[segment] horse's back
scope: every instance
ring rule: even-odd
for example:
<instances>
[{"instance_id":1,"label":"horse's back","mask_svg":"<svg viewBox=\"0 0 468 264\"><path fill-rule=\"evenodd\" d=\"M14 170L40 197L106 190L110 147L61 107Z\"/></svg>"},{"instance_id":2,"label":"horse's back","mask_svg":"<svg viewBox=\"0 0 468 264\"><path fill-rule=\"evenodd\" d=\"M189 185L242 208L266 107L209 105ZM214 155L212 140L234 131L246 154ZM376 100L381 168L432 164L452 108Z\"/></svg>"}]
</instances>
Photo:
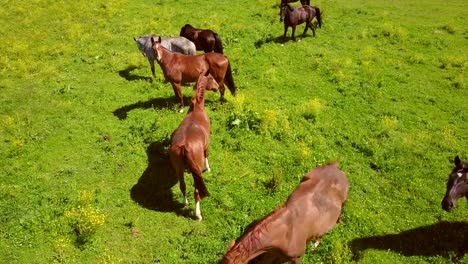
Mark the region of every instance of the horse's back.
<instances>
[{"instance_id":1,"label":"horse's back","mask_svg":"<svg viewBox=\"0 0 468 264\"><path fill-rule=\"evenodd\" d=\"M294 228L300 229L299 233L302 233L309 239L319 238L332 229L339 218L343 204L347 197L349 185L346 176L338 167L338 163L330 163L330 164L318 167L308 173L287 201L287 207L291 209L296 216L295 221Z\"/></svg>"}]
</instances>

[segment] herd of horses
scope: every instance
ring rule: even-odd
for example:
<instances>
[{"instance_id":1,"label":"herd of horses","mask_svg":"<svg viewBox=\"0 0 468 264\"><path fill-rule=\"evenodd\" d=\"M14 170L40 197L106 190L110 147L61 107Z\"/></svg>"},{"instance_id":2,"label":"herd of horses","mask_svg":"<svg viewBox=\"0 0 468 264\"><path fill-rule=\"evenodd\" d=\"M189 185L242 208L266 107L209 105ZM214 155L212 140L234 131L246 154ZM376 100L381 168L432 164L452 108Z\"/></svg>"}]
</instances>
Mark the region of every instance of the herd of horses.
<instances>
[{"instance_id":1,"label":"herd of horses","mask_svg":"<svg viewBox=\"0 0 468 264\"><path fill-rule=\"evenodd\" d=\"M184 175L186 169L192 174L194 183L195 219L202 221L200 201L209 195L202 176L203 171L210 171L208 160L208 149L210 141L210 121L204 106L205 90L220 91L222 101L226 84L232 95L237 95L229 60L223 53L223 46L220 36L214 31L207 29L198 29L186 23L181 29L179 37L165 38L154 35L147 35L134 39L140 51L148 58L153 76L155 75L154 60L160 65L166 80L171 83L182 113L184 104L180 85L195 82L194 93L189 111L172 134L169 152L170 162L174 169L183 197L183 206L188 205ZM317 247L322 236L328 232L338 223L341 212L348 195L349 185L347 178L336 161L313 169L306 174L285 203L260 220L253 224L236 240L231 241L220 263L280 263L287 262L300 263L300 258L305 254L308 241L313 241L312 250ZM292 27L292 39L295 39L295 25L305 23L304 37L309 27L316 34L312 19L316 18L321 28L320 8L309 5L311 0L301 0L301 6L293 8L289 3L299 0L282 0L280 11L280 20L284 22L284 38L286 35L288 27ZM446 194L442 201L442 208L450 212L461 197L468 197L468 165L457 156L454 161L455 166L448 179ZM461 250L468 251L468 240ZM203 54L196 53L204 50Z\"/></svg>"}]
</instances>

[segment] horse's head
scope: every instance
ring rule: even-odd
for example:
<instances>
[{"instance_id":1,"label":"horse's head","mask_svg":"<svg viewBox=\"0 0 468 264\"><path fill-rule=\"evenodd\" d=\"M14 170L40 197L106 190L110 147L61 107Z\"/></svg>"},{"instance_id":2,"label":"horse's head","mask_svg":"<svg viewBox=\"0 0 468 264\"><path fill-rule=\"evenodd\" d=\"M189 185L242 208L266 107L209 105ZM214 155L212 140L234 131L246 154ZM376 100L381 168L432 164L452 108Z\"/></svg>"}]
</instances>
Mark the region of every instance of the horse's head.
<instances>
[{"instance_id":1,"label":"horse's head","mask_svg":"<svg viewBox=\"0 0 468 264\"><path fill-rule=\"evenodd\" d=\"M291 11L293 10L292 6L287 3L281 3L280 10L280 22L282 22L287 14L288 10Z\"/></svg>"},{"instance_id":2,"label":"horse's head","mask_svg":"<svg viewBox=\"0 0 468 264\"><path fill-rule=\"evenodd\" d=\"M279 12L280 18L280 22L282 22L283 21L286 14L287 8L287 3L283 3L282 1L280 8L280 14Z\"/></svg>"},{"instance_id":3,"label":"horse's head","mask_svg":"<svg viewBox=\"0 0 468 264\"><path fill-rule=\"evenodd\" d=\"M442 208L447 211L451 211L455 207L457 200L465 196L466 196L468 200L468 163L463 163L457 155L454 160L455 167L452 171L448 178L446 194L442 202Z\"/></svg>"},{"instance_id":4,"label":"horse's head","mask_svg":"<svg viewBox=\"0 0 468 264\"><path fill-rule=\"evenodd\" d=\"M214 91L214 92L218 91L219 87L219 85L218 83L210 73L206 73L205 75L200 75L198 82L200 86L200 87L204 87L207 90Z\"/></svg>"},{"instance_id":5,"label":"horse's head","mask_svg":"<svg viewBox=\"0 0 468 264\"><path fill-rule=\"evenodd\" d=\"M156 56L157 61L160 62L161 62L162 56L161 50L164 48L161 44L161 37L159 36L156 38L155 36L151 36L151 44L153 49Z\"/></svg>"}]
</instances>

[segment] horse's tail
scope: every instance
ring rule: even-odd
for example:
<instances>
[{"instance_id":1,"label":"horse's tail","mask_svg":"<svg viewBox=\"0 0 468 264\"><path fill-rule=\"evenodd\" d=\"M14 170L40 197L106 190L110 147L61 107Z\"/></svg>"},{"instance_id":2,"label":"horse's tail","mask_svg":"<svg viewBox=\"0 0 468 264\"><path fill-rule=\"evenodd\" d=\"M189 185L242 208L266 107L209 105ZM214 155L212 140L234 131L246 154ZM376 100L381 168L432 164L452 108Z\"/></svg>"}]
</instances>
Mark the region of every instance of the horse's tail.
<instances>
[{"instance_id":1,"label":"horse's tail","mask_svg":"<svg viewBox=\"0 0 468 264\"><path fill-rule=\"evenodd\" d=\"M318 23L319 27L320 29L321 27L322 22L321 17L321 13L319 8L317 7L312 7L315 9Z\"/></svg>"},{"instance_id":2,"label":"horse's tail","mask_svg":"<svg viewBox=\"0 0 468 264\"><path fill-rule=\"evenodd\" d=\"M196 163L192 152L188 152L184 147L183 149L185 161L189 169L192 174L194 181L194 185L195 187L198 191L200 198L201 199L209 195L208 191L204 183L204 181L202 175L202 171Z\"/></svg>"},{"instance_id":3,"label":"horse's tail","mask_svg":"<svg viewBox=\"0 0 468 264\"><path fill-rule=\"evenodd\" d=\"M229 87L228 88L233 96L237 95L236 94L236 87L233 79L232 72L229 60L228 62L228 65L226 73L224 80L225 80L225 84Z\"/></svg>"},{"instance_id":4,"label":"horse's tail","mask_svg":"<svg viewBox=\"0 0 468 264\"><path fill-rule=\"evenodd\" d=\"M217 33L214 33L215 40L215 44L214 51L218 53L223 53L223 46L222 41L220 37Z\"/></svg>"}]
</instances>

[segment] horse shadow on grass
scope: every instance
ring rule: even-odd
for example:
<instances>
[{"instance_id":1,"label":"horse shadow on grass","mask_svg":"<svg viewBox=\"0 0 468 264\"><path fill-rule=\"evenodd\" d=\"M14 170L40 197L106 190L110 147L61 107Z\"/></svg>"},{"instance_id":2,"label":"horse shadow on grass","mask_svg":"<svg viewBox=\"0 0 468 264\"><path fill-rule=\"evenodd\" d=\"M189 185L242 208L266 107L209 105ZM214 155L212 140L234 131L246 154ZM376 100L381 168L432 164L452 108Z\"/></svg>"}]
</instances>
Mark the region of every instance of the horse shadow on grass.
<instances>
[{"instance_id":1,"label":"horse shadow on grass","mask_svg":"<svg viewBox=\"0 0 468 264\"><path fill-rule=\"evenodd\" d=\"M145 109L154 108L156 109L171 108L178 104L178 102L174 99L176 98L157 98L146 101L140 101L136 103L124 106L117 109L113 111L114 116L118 117L121 121L122 120L126 119L129 111L140 108L141 109ZM191 98L183 95L184 105L188 106L191 102Z\"/></svg>"},{"instance_id":2,"label":"horse shadow on grass","mask_svg":"<svg viewBox=\"0 0 468 264\"><path fill-rule=\"evenodd\" d=\"M128 66L126 69L118 71L119 75L120 76L125 79L129 81L134 81L141 80L146 81L151 83L153 82L153 78L149 77L136 75L131 72L139 67L135 66Z\"/></svg>"},{"instance_id":3,"label":"horse shadow on grass","mask_svg":"<svg viewBox=\"0 0 468 264\"><path fill-rule=\"evenodd\" d=\"M450 259L455 262L459 261L468 251L468 222L451 222L443 221L432 225L415 228L396 234L390 234L379 236L374 236L356 239L350 241L350 247L357 262L361 258L364 251L368 249L390 250L405 256L441 256L445 258Z\"/></svg>"},{"instance_id":4,"label":"horse shadow on grass","mask_svg":"<svg viewBox=\"0 0 468 264\"><path fill-rule=\"evenodd\" d=\"M270 35L269 35L264 39L260 39L256 41L255 42L254 44L255 48L259 49L260 48L265 44L273 42L275 43L279 43L281 44L285 42L283 36L274 37Z\"/></svg>"},{"instance_id":5,"label":"horse shadow on grass","mask_svg":"<svg viewBox=\"0 0 468 264\"><path fill-rule=\"evenodd\" d=\"M147 149L148 163L147 167L138 181L131 189L130 192L131 199L143 207L152 210L162 212L174 212L185 217L190 217L190 210L187 208L183 208L182 203L175 201L171 188L177 184L178 182L170 162L167 147L169 144L169 140L167 139L161 142L154 142L149 145Z\"/></svg>"}]
</instances>

